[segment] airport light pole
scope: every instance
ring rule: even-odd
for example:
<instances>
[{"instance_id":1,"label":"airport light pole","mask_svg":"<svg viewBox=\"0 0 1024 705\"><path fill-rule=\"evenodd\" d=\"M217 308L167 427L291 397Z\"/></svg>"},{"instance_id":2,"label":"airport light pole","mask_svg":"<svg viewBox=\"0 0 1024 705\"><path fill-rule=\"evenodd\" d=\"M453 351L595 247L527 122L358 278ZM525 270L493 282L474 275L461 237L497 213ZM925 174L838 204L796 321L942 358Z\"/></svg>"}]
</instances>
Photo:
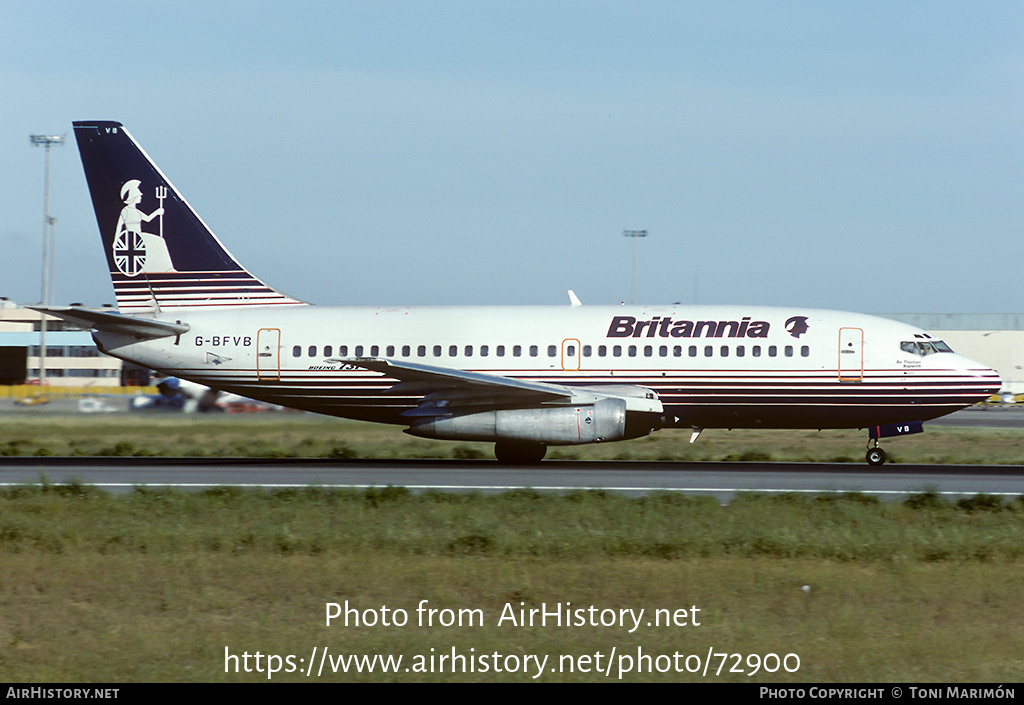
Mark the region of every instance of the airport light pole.
<instances>
[{"instance_id":1,"label":"airport light pole","mask_svg":"<svg viewBox=\"0 0 1024 705\"><path fill-rule=\"evenodd\" d=\"M62 146L66 140L63 136L49 135L29 135L30 143L34 146L43 146L45 150L44 195L44 221L43 244L42 283L41 297L43 307L51 304L55 238L55 227L56 219L49 214L50 150L53 145ZM42 314L40 319L39 380L40 387L46 384L46 338L47 322L46 315Z\"/></svg>"},{"instance_id":2,"label":"airport light pole","mask_svg":"<svg viewBox=\"0 0 1024 705\"><path fill-rule=\"evenodd\" d=\"M643 238L647 236L647 230L624 230L622 234L626 237L633 238L632 276L631 283L631 304L636 304L636 281L638 250L638 239Z\"/></svg>"}]
</instances>

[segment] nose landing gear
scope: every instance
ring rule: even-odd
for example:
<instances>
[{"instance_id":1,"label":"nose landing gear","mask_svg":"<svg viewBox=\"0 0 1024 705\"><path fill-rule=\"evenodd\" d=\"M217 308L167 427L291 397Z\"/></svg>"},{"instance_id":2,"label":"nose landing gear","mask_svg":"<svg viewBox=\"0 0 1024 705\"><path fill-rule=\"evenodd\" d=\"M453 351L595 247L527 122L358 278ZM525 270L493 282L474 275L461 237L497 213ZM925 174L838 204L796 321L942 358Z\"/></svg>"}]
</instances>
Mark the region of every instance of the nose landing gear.
<instances>
[{"instance_id":1,"label":"nose landing gear","mask_svg":"<svg viewBox=\"0 0 1024 705\"><path fill-rule=\"evenodd\" d=\"M877 446L877 439L874 439L874 446L869 448L866 455L866 460L869 465L879 467L885 463L887 456L886 452Z\"/></svg>"},{"instance_id":2,"label":"nose landing gear","mask_svg":"<svg viewBox=\"0 0 1024 705\"><path fill-rule=\"evenodd\" d=\"M877 467L883 465L887 458L886 452L877 446L879 438L899 436L923 432L923 424L920 420L903 423L875 426L869 427L869 446L866 456L866 460L869 465Z\"/></svg>"}]
</instances>

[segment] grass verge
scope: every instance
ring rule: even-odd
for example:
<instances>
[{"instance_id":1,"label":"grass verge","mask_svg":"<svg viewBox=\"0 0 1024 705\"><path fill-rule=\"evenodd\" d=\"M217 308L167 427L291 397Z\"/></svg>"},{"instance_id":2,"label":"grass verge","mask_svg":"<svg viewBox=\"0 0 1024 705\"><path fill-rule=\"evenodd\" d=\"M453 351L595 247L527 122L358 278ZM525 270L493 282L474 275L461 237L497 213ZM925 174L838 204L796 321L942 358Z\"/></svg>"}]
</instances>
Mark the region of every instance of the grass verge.
<instances>
[{"instance_id":1,"label":"grass verge","mask_svg":"<svg viewBox=\"0 0 1024 705\"><path fill-rule=\"evenodd\" d=\"M212 457L423 458L493 459L492 444L427 440L409 436L396 427L297 413L236 415L54 415L0 415L0 456L111 456ZM707 430L697 443L690 444L687 431L663 430L633 441L549 449L548 459L629 460L831 462L863 463L867 437L863 431L749 430ZM892 463L1024 464L1024 429L962 428L937 426L917 435L884 441Z\"/></svg>"},{"instance_id":2,"label":"grass verge","mask_svg":"<svg viewBox=\"0 0 1024 705\"><path fill-rule=\"evenodd\" d=\"M1024 593L1024 502L978 497L952 504L934 495L918 495L903 503L880 503L866 496L743 496L724 508L711 500L665 494L635 499L588 491L562 496L525 492L483 496L416 494L393 488L360 492L315 489L266 492L223 489L199 493L147 490L112 496L91 487L50 485L4 491L0 503L0 681L301 681L313 648L329 647L331 654L400 655L411 669L417 657L428 671L326 673L319 681L532 680L533 671L451 673L439 656L501 654L504 664L524 664L527 654L549 656L538 681L616 681L627 657L651 656L648 670L636 659L621 681L707 681L711 678L686 671L687 657L739 653L713 681L1018 682L1024 677L1024 630L1017 616ZM609 616L644 609L641 624L524 625L500 617L526 610L569 609L569 605ZM798 655L799 671L754 672L747 655ZM293 656L294 671L267 675L266 655ZM324 624L328 602L355 609L348 620ZM445 625L443 612L421 624L417 607L421 604L467 620ZM685 624L655 624L651 618L658 609L684 617ZM225 656L253 654L251 673ZM405 625L382 625L401 610L409 617ZM263 671L256 671L255 653L264 654ZM598 655L613 667L605 676Z\"/></svg>"}]
</instances>

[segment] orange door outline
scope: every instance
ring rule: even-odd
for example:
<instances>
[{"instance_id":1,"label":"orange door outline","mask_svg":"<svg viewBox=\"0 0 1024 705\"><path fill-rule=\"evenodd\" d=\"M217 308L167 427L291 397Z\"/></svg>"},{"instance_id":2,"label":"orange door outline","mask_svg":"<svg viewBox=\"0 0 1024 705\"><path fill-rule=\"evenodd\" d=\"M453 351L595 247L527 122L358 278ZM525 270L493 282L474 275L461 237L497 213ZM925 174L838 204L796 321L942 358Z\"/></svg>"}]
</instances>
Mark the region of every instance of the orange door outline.
<instances>
[{"instance_id":1,"label":"orange door outline","mask_svg":"<svg viewBox=\"0 0 1024 705\"><path fill-rule=\"evenodd\" d=\"M840 381L854 382L863 380L864 372L864 362L863 353L864 333L862 328L845 328L839 328L838 374Z\"/></svg>"},{"instance_id":2,"label":"orange door outline","mask_svg":"<svg viewBox=\"0 0 1024 705\"><path fill-rule=\"evenodd\" d=\"M259 330L257 335L256 366L258 380L280 380L280 350L281 330L274 328L264 328Z\"/></svg>"},{"instance_id":3,"label":"orange door outline","mask_svg":"<svg viewBox=\"0 0 1024 705\"><path fill-rule=\"evenodd\" d=\"M562 341L561 348L561 361L562 369L566 371L577 371L581 369L581 360L582 354L580 340L573 338L567 338Z\"/></svg>"}]
</instances>

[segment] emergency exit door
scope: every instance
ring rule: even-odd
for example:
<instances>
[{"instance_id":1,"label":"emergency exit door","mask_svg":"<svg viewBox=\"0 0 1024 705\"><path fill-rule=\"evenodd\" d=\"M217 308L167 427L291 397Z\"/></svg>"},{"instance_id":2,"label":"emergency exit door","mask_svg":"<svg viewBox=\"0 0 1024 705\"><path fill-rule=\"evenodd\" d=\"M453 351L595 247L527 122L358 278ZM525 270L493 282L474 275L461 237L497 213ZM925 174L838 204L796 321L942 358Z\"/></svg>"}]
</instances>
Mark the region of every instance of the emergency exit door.
<instances>
[{"instance_id":1,"label":"emergency exit door","mask_svg":"<svg viewBox=\"0 0 1024 705\"><path fill-rule=\"evenodd\" d=\"M581 369L581 345L579 339L564 339L561 345L561 359L562 369L566 371L577 371Z\"/></svg>"}]
</instances>

